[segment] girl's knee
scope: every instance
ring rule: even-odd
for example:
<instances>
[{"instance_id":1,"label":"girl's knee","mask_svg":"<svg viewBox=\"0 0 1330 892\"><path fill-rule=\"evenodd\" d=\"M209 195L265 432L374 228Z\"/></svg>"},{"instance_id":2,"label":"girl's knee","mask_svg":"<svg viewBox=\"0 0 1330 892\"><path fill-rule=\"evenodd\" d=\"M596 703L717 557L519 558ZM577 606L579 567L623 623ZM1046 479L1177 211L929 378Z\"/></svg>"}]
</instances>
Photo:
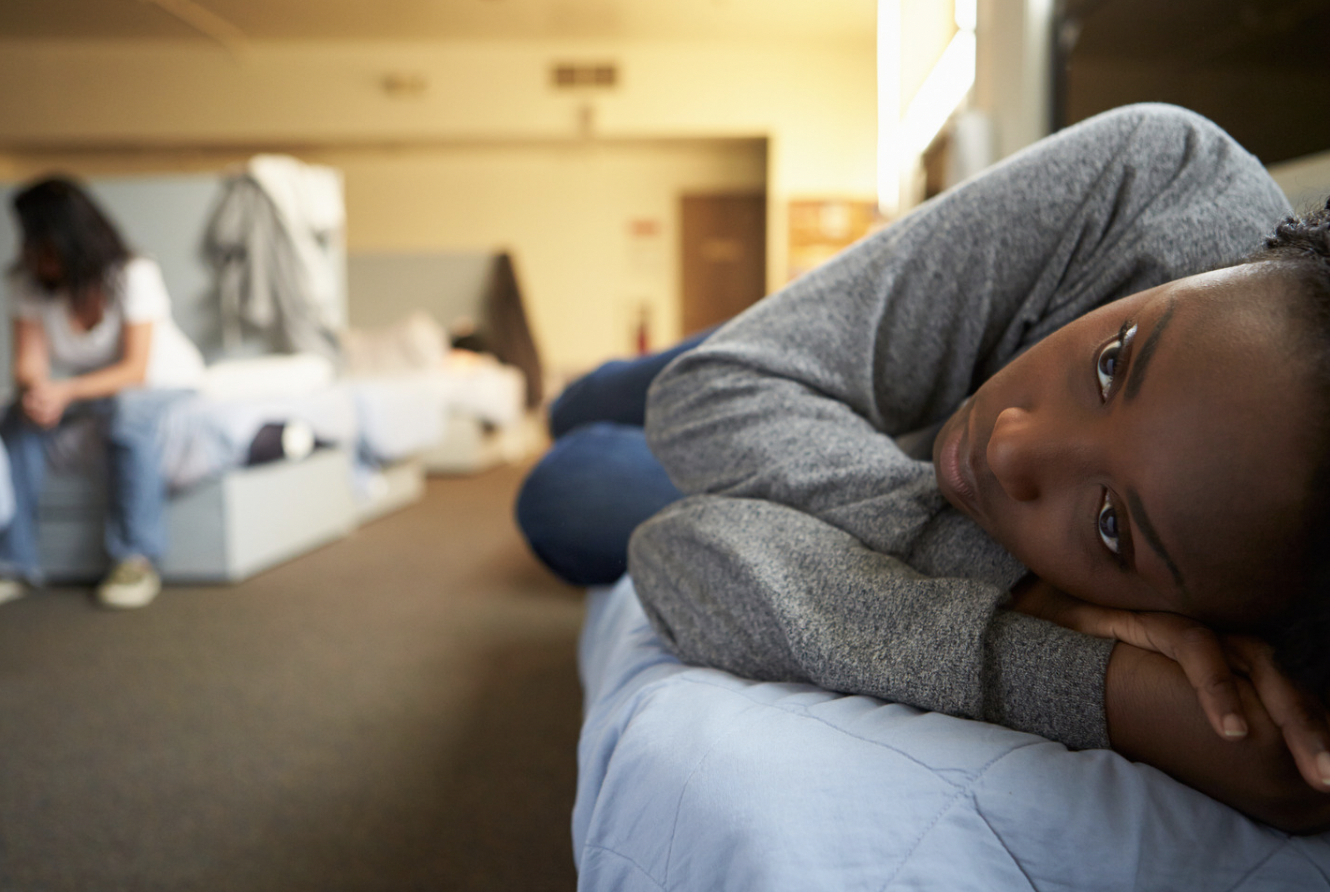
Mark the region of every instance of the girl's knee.
<instances>
[{"instance_id":1,"label":"girl's knee","mask_svg":"<svg viewBox=\"0 0 1330 892\"><path fill-rule=\"evenodd\" d=\"M608 422L580 426L558 441L529 473L520 490L515 505L515 520L532 549L557 575L574 584L597 584L611 582L624 571L628 538L636 525L679 496L647 447L642 429Z\"/></svg>"},{"instance_id":2,"label":"girl's knee","mask_svg":"<svg viewBox=\"0 0 1330 892\"><path fill-rule=\"evenodd\" d=\"M1137 137L1133 143L1141 146L1146 153L1152 156L1162 148L1176 152L1188 146L1196 137L1236 144L1232 137L1216 124L1197 112L1172 104L1156 102L1147 102L1123 106L1103 113L1095 119L1115 128L1121 128ZM1180 152L1184 160L1190 156L1191 152Z\"/></svg>"},{"instance_id":3,"label":"girl's knee","mask_svg":"<svg viewBox=\"0 0 1330 892\"><path fill-rule=\"evenodd\" d=\"M609 422L596 422L577 427L556 441L527 475L518 496L519 515L525 505L576 494L589 482L594 482L603 477L602 471L606 462L613 461L626 442L634 439L633 429L640 435L642 431Z\"/></svg>"}]
</instances>

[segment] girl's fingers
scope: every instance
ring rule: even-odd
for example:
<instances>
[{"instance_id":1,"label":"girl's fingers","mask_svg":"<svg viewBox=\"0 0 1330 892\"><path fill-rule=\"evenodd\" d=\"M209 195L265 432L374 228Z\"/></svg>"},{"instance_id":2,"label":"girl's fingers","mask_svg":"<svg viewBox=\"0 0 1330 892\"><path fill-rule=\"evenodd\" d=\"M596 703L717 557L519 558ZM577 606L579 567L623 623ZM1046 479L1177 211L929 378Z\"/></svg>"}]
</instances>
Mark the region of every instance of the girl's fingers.
<instances>
[{"instance_id":1,"label":"girl's fingers","mask_svg":"<svg viewBox=\"0 0 1330 892\"><path fill-rule=\"evenodd\" d=\"M1242 740L1249 730L1238 689L1228 657L1218 637L1207 627L1178 615L1163 613L1145 613L1097 608L1104 615L1099 618L1111 637L1140 648L1156 652L1168 657L1180 665L1193 689L1212 729L1225 740Z\"/></svg>"},{"instance_id":2,"label":"girl's fingers","mask_svg":"<svg viewBox=\"0 0 1330 892\"><path fill-rule=\"evenodd\" d=\"M1225 740L1241 740L1249 733L1246 716L1228 656L1218 637L1208 627L1179 615L1155 612L1148 613L1101 607L1062 595L1061 599L1046 602L1043 617L1080 632L1098 637L1115 639L1142 649L1159 653L1177 662L1184 671L1213 730Z\"/></svg>"},{"instance_id":3,"label":"girl's fingers","mask_svg":"<svg viewBox=\"0 0 1330 892\"><path fill-rule=\"evenodd\" d=\"M1286 677L1275 663L1269 644L1243 636L1232 636L1229 640L1230 647L1255 689L1272 721L1278 726L1303 778L1315 789L1322 792L1330 792L1330 732L1325 709L1314 696L1302 690Z\"/></svg>"},{"instance_id":4,"label":"girl's fingers","mask_svg":"<svg viewBox=\"0 0 1330 892\"><path fill-rule=\"evenodd\" d=\"M1068 599L1058 620L1064 626L1095 637L1116 639L1149 650L1158 650L1139 636L1139 630L1133 626L1132 622L1136 614L1120 609L1102 607L1084 602Z\"/></svg>"},{"instance_id":5,"label":"girl's fingers","mask_svg":"<svg viewBox=\"0 0 1330 892\"><path fill-rule=\"evenodd\" d=\"M1168 648L1160 651L1179 663L1196 693L1208 720L1217 734L1227 740L1241 740L1247 736L1248 727L1234 675L1220 640L1210 628L1170 615L1152 615L1146 619L1157 618L1173 627L1165 634Z\"/></svg>"}]
</instances>

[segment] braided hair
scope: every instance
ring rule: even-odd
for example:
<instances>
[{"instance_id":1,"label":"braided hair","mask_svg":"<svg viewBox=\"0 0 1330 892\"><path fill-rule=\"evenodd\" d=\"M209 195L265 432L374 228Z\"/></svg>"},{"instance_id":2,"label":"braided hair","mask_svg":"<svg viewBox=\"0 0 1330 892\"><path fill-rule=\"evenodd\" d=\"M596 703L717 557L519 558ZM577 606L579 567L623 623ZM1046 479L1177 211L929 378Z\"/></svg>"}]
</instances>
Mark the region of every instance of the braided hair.
<instances>
[{"instance_id":1,"label":"braided hair","mask_svg":"<svg viewBox=\"0 0 1330 892\"><path fill-rule=\"evenodd\" d=\"M1305 588L1268 632L1280 664L1290 676L1321 693L1330 688L1330 198L1323 208L1308 214L1283 220L1261 248L1243 263L1276 263L1294 286L1292 309L1304 327L1304 339L1315 390L1319 392L1321 409L1315 434L1319 442L1319 459L1313 477L1302 528L1304 538L1300 544L1301 570L1296 576Z\"/></svg>"},{"instance_id":2,"label":"braided hair","mask_svg":"<svg viewBox=\"0 0 1330 892\"><path fill-rule=\"evenodd\" d=\"M36 272L30 266L33 251L49 251L58 259L60 271L57 283L38 282L50 293L60 288L66 289L74 306L82 309L92 300L113 298L107 289L110 284L110 273L129 259L131 252L112 223L82 188L69 178L54 176L35 182L17 193L13 200L13 207L22 229L24 253L12 268L16 271Z\"/></svg>"}]
</instances>

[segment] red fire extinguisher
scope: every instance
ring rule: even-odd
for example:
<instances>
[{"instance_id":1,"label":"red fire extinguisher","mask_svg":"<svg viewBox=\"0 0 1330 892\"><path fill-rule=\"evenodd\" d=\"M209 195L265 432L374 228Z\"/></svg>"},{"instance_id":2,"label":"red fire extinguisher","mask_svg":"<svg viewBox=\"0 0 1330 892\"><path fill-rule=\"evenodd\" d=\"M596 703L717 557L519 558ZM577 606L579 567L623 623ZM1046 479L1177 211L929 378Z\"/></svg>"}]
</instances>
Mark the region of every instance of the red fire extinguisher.
<instances>
[{"instance_id":1,"label":"red fire extinguisher","mask_svg":"<svg viewBox=\"0 0 1330 892\"><path fill-rule=\"evenodd\" d=\"M639 356L644 355L650 352L650 337L649 328L650 310L646 305L642 305L639 309L635 340L636 351Z\"/></svg>"}]
</instances>

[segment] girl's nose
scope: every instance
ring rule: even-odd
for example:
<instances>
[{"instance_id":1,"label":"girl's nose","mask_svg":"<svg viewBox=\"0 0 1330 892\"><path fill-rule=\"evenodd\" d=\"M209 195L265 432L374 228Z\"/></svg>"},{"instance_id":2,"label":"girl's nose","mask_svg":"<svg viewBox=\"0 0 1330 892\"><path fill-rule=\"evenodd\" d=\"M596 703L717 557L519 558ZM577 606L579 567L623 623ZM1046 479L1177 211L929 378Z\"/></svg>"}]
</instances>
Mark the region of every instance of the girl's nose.
<instances>
[{"instance_id":1,"label":"girl's nose","mask_svg":"<svg viewBox=\"0 0 1330 892\"><path fill-rule=\"evenodd\" d=\"M986 451L989 468L1009 497L1018 501L1031 501L1039 497L1046 474L1050 472L1049 462L1054 451L1047 432L1041 430L1034 413L1021 408L1011 407L999 412Z\"/></svg>"}]
</instances>

